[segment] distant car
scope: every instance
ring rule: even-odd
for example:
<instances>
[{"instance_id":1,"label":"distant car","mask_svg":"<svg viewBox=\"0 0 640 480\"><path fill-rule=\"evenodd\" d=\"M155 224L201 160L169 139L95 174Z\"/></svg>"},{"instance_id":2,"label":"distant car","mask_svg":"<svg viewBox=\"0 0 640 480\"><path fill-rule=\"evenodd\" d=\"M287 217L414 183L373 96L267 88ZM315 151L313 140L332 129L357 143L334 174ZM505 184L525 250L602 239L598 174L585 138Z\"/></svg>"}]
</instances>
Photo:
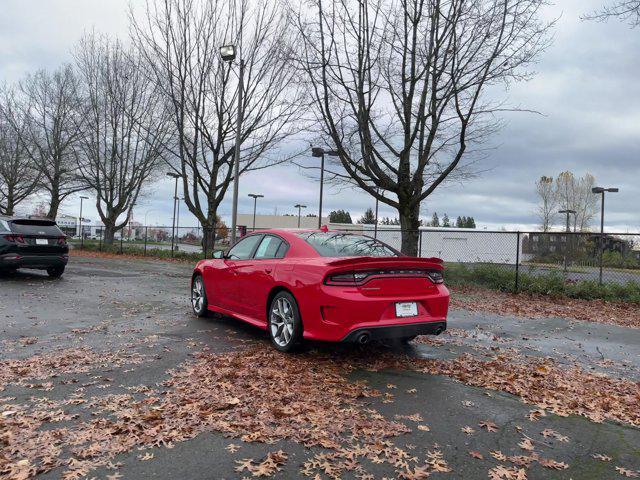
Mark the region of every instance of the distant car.
<instances>
[{"instance_id":1,"label":"distant car","mask_svg":"<svg viewBox=\"0 0 640 480\"><path fill-rule=\"evenodd\" d=\"M4 217L0 217L0 272L10 272L21 268L46 270L50 277L58 278L63 275L68 259L68 247L65 235L58 227L54 221L38 219L27 219Z\"/></svg>"},{"instance_id":2,"label":"distant car","mask_svg":"<svg viewBox=\"0 0 640 480\"><path fill-rule=\"evenodd\" d=\"M445 330L450 294L444 285L442 260L433 258L425 259L405 256L383 243L370 237L321 229L317 230L269 230L256 232L242 238L225 255L218 251L214 259L199 261L194 270L191 283L191 301L194 314L204 316L209 310L234 317L268 331L273 345L280 351L291 351L305 339L338 342L353 342L364 344L375 339L397 338L406 341L423 334L438 334Z\"/></svg>"}]
</instances>

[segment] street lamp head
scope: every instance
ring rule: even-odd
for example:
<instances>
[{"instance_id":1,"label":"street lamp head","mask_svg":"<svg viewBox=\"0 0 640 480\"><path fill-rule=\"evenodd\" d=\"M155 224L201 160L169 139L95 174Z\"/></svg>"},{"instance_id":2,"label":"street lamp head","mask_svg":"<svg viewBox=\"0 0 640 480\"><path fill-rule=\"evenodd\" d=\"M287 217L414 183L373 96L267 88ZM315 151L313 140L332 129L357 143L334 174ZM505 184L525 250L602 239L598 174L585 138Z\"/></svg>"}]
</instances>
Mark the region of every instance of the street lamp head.
<instances>
[{"instance_id":1,"label":"street lamp head","mask_svg":"<svg viewBox=\"0 0 640 480\"><path fill-rule=\"evenodd\" d=\"M297 208L307 208L307 206L305 205L298 204L293 207Z\"/></svg>"},{"instance_id":2,"label":"street lamp head","mask_svg":"<svg viewBox=\"0 0 640 480\"><path fill-rule=\"evenodd\" d=\"M567 210L560 210L559 213L562 214L574 214L578 213L574 210L570 209L565 209Z\"/></svg>"},{"instance_id":3,"label":"street lamp head","mask_svg":"<svg viewBox=\"0 0 640 480\"><path fill-rule=\"evenodd\" d=\"M312 147L312 156L315 157L322 157L323 155L334 156L338 156L338 152L334 150L324 150L323 148L317 147Z\"/></svg>"},{"instance_id":4,"label":"street lamp head","mask_svg":"<svg viewBox=\"0 0 640 480\"><path fill-rule=\"evenodd\" d=\"M224 61L230 62L234 60L236 56L236 49L235 45L227 45L220 47L220 52L221 56Z\"/></svg>"},{"instance_id":5,"label":"street lamp head","mask_svg":"<svg viewBox=\"0 0 640 480\"><path fill-rule=\"evenodd\" d=\"M608 192L615 193L619 192L619 188L607 188L606 191Z\"/></svg>"},{"instance_id":6,"label":"street lamp head","mask_svg":"<svg viewBox=\"0 0 640 480\"><path fill-rule=\"evenodd\" d=\"M265 196L261 194L255 194L251 193L249 194L248 195L248 196L255 199L259 198L263 198Z\"/></svg>"},{"instance_id":7,"label":"street lamp head","mask_svg":"<svg viewBox=\"0 0 640 480\"><path fill-rule=\"evenodd\" d=\"M600 187L593 187L591 192L595 194L602 193L606 190L604 188Z\"/></svg>"},{"instance_id":8,"label":"street lamp head","mask_svg":"<svg viewBox=\"0 0 640 480\"><path fill-rule=\"evenodd\" d=\"M87 199L90 197L85 196L81 196L78 198L83 199Z\"/></svg>"},{"instance_id":9,"label":"street lamp head","mask_svg":"<svg viewBox=\"0 0 640 480\"><path fill-rule=\"evenodd\" d=\"M167 172L166 175L176 179L181 177L182 176L174 172Z\"/></svg>"}]
</instances>

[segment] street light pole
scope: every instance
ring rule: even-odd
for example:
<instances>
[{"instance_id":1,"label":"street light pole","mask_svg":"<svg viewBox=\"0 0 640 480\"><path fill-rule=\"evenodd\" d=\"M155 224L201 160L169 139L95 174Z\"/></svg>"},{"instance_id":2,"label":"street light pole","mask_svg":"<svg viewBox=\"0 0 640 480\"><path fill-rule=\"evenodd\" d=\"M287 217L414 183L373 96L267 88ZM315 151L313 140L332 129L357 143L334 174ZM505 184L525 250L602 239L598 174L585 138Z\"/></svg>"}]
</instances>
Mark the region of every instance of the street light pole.
<instances>
[{"instance_id":1,"label":"street light pole","mask_svg":"<svg viewBox=\"0 0 640 480\"><path fill-rule=\"evenodd\" d=\"M169 176L175 179L174 202L173 208L172 231L172 238L171 251L173 256L175 241L175 230L176 212L177 204L176 200L177 200L178 179L182 176L173 172L167 172L167 176Z\"/></svg>"},{"instance_id":2,"label":"street light pole","mask_svg":"<svg viewBox=\"0 0 640 480\"><path fill-rule=\"evenodd\" d=\"M322 224L323 202L324 171L325 169L325 155L335 156L339 155L337 151L326 151L319 147L312 147L312 156L317 158L321 158L320 188L319 197L319 207L318 224L318 228L321 228Z\"/></svg>"},{"instance_id":3,"label":"street light pole","mask_svg":"<svg viewBox=\"0 0 640 480\"><path fill-rule=\"evenodd\" d=\"M84 199L88 199L88 197L84 196L80 196L80 203L79 222L78 235L80 236L81 242L81 250L83 246L83 232L82 221L83 201Z\"/></svg>"},{"instance_id":4,"label":"street light pole","mask_svg":"<svg viewBox=\"0 0 640 480\"><path fill-rule=\"evenodd\" d=\"M294 208L298 208L298 228L300 228L301 224L301 209L303 208L307 208L307 206L305 205L298 204L294 206L296 207Z\"/></svg>"},{"instance_id":5,"label":"street light pole","mask_svg":"<svg viewBox=\"0 0 640 480\"><path fill-rule=\"evenodd\" d=\"M613 188L596 187L592 188L592 193L601 195L601 221L600 236L599 269L599 284L602 285L603 277L603 263L604 241L604 219L605 197L605 192L615 193L619 192L619 188Z\"/></svg>"},{"instance_id":6,"label":"street light pole","mask_svg":"<svg viewBox=\"0 0 640 480\"><path fill-rule=\"evenodd\" d=\"M234 244L236 240L237 219L239 184L239 174L240 152L242 137L242 125L244 112L243 109L244 71L245 65L244 60L240 57L240 64L238 84L238 105L236 134L234 156L234 185L232 211L231 244ZM220 51L222 59L230 63L236 58L236 49L235 45L221 46Z\"/></svg>"},{"instance_id":7,"label":"street light pole","mask_svg":"<svg viewBox=\"0 0 640 480\"><path fill-rule=\"evenodd\" d=\"M254 199L253 218L253 224L252 228L254 232L255 231L256 225L256 215L257 199L259 198L263 198L264 196L265 195L249 193L248 196L253 198Z\"/></svg>"}]
</instances>

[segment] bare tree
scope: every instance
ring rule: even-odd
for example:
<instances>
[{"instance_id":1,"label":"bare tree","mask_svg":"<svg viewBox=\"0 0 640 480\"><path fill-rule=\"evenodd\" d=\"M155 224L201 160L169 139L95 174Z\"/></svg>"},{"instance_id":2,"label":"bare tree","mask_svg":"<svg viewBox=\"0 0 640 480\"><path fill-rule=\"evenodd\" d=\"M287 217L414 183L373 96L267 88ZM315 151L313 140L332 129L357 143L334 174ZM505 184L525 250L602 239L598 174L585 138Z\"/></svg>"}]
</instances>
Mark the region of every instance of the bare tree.
<instances>
[{"instance_id":1,"label":"bare tree","mask_svg":"<svg viewBox=\"0 0 640 480\"><path fill-rule=\"evenodd\" d=\"M527 68L547 45L550 25L539 19L544 0L482 0L473 2L460 0L313 0L314 14L303 10L298 16L304 47L302 67L305 71L321 125L333 148L339 150L339 170L333 172L398 210L403 231L402 252L417 255L420 204L445 181L465 179L470 148L478 145L497 129L496 113L505 108L487 98L488 87L528 78Z\"/></svg>"},{"instance_id":2,"label":"bare tree","mask_svg":"<svg viewBox=\"0 0 640 480\"><path fill-rule=\"evenodd\" d=\"M640 26L640 0L618 0L618 1L610 3L599 10L584 16L585 19L605 21L611 18L618 18L629 23L633 27Z\"/></svg>"},{"instance_id":3,"label":"bare tree","mask_svg":"<svg viewBox=\"0 0 640 480\"><path fill-rule=\"evenodd\" d=\"M597 213L597 201L598 197L593 194L591 190L595 185L595 177L588 173L577 179L572 172L566 171L559 174L556 180L556 193L558 204L561 209L568 209L577 212L573 216L571 225L574 232L578 231L580 232L588 230L591 222Z\"/></svg>"},{"instance_id":4,"label":"bare tree","mask_svg":"<svg viewBox=\"0 0 640 480\"><path fill-rule=\"evenodd\" d=\"M29 157L25 143L26 133L26 120L16 105L15 94L13 90L7 89L0 95L0 214L7 215L14 215L16 207L36 191L39 178L37 169Z\"/></svg>"},{"instance_id":5,"label":"bare tree","mask_svg":"<svg viewBox=\"0 0 640 480\"><path fill-rule=\"evenodd\" d=\"M80 43L76 51L76 60L86 112L83 124L85 134L81 140L82 158L79 164L79 172L84 182L95 194L98 213L105 226L104 241L108 244L113 242L115 232L122 229L127 223L144 185L154 173L162 158L162 147L168 134L166 109L156 91L144 75L137 55L125 49L121 43L93 34L85 37Z\"/></svg>"},{"instance_id":6,"label":"bare tree","mask_svg":"<svg viewBox=\"0 0 640 480\"><path fill-rule=\"evenodd\" d=\"M60 205L66 197L85 188L80 182L80 177L77 172L77 158L79 154L79 141L82 133L81 122L83 115L76 77L71 65L65 65L51 74L43 70L28 76L19 84L22 100L21 108L25 124L21 130L19 125L14 125L16 132L21 131L25 137L25 150L31 160L37 167L40 173L41 187L48 194L49 202L47 217L52 219L56 218Z\"/></svg>"},{"instance_id":7,"label":"bare tree","mask_svg":"<svg viewBox=\"0 0 640 480\"><path fill-rule=\"evenodd\" d=\"M296 70L290 56L290 29L288 18L279 4L264 0L213 0L205 2L190 0L149 0L144 15L131 15L133 40L146 60L150 78L158 84L171 107L175 136L169 148L176 160L172 165L175 171L182 176L185 203L204 228L211 230L215 224L217 211L233 178L233 161L236 136L241 135L241 157L240 174L285 160L277 147L300 128L295 122L300 110L300 92L291 87ZM236 132L238 91L237 72L220 58L219 47L233 43L239 50L238 56L246 62L242 109L244 120L242 132ZM214 240L211 235L206 242Z\"/></svg>"},{"instance_id":8,"label":"bare tree","mask_svg":"<svg viewBox=\"0 0 640 480\"><path fill-rule=\"evenodd\" d=\"M557 211L558 197L556 188L553 177L543 176L536 182L536 191L538 198L538 202L537 213L541 223L540 227L542 232L548 232L552 228Z\"/></svg>"}]
</instances>

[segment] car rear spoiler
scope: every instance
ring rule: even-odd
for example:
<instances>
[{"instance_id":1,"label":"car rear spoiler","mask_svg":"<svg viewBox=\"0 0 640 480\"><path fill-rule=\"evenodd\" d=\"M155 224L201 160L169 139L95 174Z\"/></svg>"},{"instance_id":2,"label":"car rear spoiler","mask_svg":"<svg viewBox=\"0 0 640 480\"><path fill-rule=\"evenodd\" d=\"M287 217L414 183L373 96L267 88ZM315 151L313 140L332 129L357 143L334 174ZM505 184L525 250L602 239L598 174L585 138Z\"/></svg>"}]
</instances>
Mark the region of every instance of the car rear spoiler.
<instances>
[{"instance_id":1,"label":"car rear spoiler","mask_svg":"<svg viewBox=\"0 0 640 480\"><path fill-rule=\"evenodd\" d=\"M339 259L328 262L329 266L338 268L343 267L359 268L364 267L379 268L383 268L387 266L408 267L417 268L424 267L439 270L443 270L443 259L432 257L428 258L412 257L352 257Z\"/></svg>"}]
</instances>

